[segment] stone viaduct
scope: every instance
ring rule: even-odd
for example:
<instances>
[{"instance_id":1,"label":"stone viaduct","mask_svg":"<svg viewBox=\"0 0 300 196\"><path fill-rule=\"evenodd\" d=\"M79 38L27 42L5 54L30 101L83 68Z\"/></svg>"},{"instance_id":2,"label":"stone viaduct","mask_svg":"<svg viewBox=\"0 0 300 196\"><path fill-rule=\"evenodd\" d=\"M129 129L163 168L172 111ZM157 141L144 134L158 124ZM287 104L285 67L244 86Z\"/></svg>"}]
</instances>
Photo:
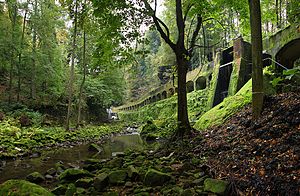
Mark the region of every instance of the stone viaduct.
<instances>
[{"instance_id":1,"label":"stone viaduct","mask_svg":"<svg viewBox=\"0 0 300 196\"><path fill-rule=\"evenodd\" d=\"M229 95L234 95L251 77L252 68L251 59L251 43L245 42L242 38L238 38L233 41L233 45L221 51L216 52L212 61L187 73L187 93L197 90L209 89L208 100L207 107L211 108L223 101L223 99ZM282 65L289 69L293 68L295 61L300 58L300 25L292 25L294 26L289 26L263 41L264 47L264 66L275 64ZM135 102L125 104L125 105L113 108L114 112L134 110L144 106L169 97L174 95L177 91L177 83L170 82L152 90Z\"/></svg>"}]
</instances>

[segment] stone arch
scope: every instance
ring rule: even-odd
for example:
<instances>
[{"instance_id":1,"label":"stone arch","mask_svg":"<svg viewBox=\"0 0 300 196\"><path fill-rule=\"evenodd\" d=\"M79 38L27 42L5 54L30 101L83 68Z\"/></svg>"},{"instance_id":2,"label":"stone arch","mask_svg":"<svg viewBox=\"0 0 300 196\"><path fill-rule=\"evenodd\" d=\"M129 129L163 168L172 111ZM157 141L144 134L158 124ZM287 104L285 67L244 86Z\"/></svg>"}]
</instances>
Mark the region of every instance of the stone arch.
<instances>
[{"instance_id":1,"label":"stone arch","mask_svg":"<svg viewBox=\"0 0 300 196\"><path fill-rule=\"evenodd\" d=\"M200 76L202 77L197 78L196 83L196 90L202 90L206 88L206 78L204 76Z\"/></svg>"},{"instance_id":2,"label":"stone arch","mask_svg":"<svg viewBox=\"0 0 300 196\"><path fill-rule=\"evenodd\" d=\"M156 96L156 101L160 101L162 98L161 94L159 92Z\"/></svg>"},{"instance_id":3,"label":"stone arch","mask_svg":"<svg viewBox=\"0 0 300 196\"><path fill-rule=\"evenodd\" d=\"M163 91L161 95L162 95L162 99L166 99L167 97L167 92L165 91Z\"/></svg>"},{"instance_id":4,"label":"stone arch","mask_svg":"<svg viewBox=\"0 0 300 196\"><path fill-rule=\"evenodd\" d=\"M169 91L169 97L173 96L175 93L175 92L174 88L170 88Z\"/></svg>"},{"instance_id":5,"label":"stone arch","mask_svg":"<svg viewBox=\"0 0 300 196\"><path fill-rule=\"evenodd\" d=\"M191 93L190 92L194 91L194 82L193 81L189 81L186 83L187 93Z\"/></svg>"},{"instance_id":6,"label":"stone arch","mask_svg":"<svg viewBox=\"0 0 300 196\"><path fill-rule=\"evenodd\" d=\"M276 61L278 62L289 69L291 69L294 67L294 63L300 58L300 38L299 38L291 41L286 44L279 50L275 56Z\"/></svg>"}]
</instances>

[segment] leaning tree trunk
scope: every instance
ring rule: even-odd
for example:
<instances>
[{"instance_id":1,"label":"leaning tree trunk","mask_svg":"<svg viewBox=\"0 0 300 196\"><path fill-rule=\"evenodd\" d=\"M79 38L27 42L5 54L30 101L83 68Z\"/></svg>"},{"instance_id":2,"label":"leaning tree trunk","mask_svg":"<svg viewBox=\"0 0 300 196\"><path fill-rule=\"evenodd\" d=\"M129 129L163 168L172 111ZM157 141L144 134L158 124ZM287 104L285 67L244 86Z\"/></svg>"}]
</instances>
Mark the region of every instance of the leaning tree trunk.
<instances>
[{"instance_id":1,"label":"leaning tree trunk","mask_svg":"<svg viewBox=\"0 0 300 196\"><path fill-rule=\"evenodd\" d=\"M252 106L253 118L255 119L259 117L261 113L263 105L263 98L264 94L263 89L263 85L262 54L262 39L261 20L260 1L258 0L249 0L250 12L251 32L252 54Z\"/></svg>"}]
</instances>

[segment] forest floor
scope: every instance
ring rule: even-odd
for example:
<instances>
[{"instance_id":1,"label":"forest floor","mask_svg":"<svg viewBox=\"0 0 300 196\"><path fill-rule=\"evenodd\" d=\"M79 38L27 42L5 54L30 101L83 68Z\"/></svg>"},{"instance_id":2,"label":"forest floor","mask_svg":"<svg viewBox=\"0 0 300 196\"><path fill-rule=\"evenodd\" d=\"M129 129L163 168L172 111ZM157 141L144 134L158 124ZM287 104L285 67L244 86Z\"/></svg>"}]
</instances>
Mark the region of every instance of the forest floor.
<instances>
[{"instance_id":1,"label":"forest floor","mask_svg":"<svg viewBox=\"0 0 300 196\"><path fill-rule=\"evenodd\" d=\"M191 140L188 148L180 153L184 154L192 152L195 157L206 158L206 164L210 167L211 173L215 178L222 178L231 181L233 186L231 191L235 191L241 194L270 195L300 195L300 96L300 92L295 92L285 93L265 98L264 109L260 118L252 121L250 105L246 107L232 117L223 125L216 127L197 133L196 139Z\"/></svg>"}]
</instances>

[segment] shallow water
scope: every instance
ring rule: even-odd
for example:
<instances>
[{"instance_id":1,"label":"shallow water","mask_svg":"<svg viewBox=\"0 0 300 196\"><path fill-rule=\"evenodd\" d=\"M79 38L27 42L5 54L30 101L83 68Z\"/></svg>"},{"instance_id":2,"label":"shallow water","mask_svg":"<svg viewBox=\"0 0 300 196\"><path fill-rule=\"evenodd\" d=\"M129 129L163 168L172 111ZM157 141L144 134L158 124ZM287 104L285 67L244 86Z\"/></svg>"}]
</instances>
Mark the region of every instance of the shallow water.
<instances>
[{"instance_id":1,"label":"shallow water","mask_svg":"<svg viewBox=\"0 0 300 196\"><path fill-rule=\"evenodd\" d=\"M43 152L40 157L34 158L26 158L20 159L13 161L2 161L2 166L0 172L0 184L9 179L24 179L29 174L35 171L37 171L43 174L49 169L54 167L55 163L62 161L64 165L69 165L73 167L79 167L82 165L82 161L90 158L94 158L105 159L110 157L117 152L123 152L128 149L142 149L144 144L139 134L134 133L132 134L114 136L109 139L99 146L101 146L103 150L101 153L97 153L89 151L88 148L90 144L83 144L72 147L64 148L55 148L49 151Z\"/></svg>"}]
</instances>

